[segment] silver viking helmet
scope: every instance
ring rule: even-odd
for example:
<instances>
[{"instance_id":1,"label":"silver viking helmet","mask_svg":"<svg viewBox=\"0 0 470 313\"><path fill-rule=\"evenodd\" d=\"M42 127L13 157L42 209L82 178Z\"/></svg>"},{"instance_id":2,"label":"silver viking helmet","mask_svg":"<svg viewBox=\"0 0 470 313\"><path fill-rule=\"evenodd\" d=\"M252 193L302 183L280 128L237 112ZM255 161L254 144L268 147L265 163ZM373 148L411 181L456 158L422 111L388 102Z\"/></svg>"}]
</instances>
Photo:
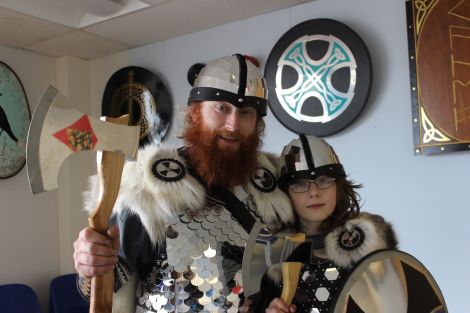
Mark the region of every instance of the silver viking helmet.
<instances>
[{"instance_id":1,"label":"silver viking helmet","mask_svg":"<svg viewBox=\"0 0 470 313\"><path fill-rule=\"evenodd\" d=\"M289 144L284 147L282 154L278 160L279 186L284 189L295 181L301 179L314 179L322 175L332 176L330 177L346 176L344 169L332 147L324 140L311 135L307 136L301 133L298 139L292 140Z\"/></svg>"},{"instance_id":2,"label":"silver viking helmet","mask_svg":"<svg viewBox=\"0 0 470 313\"><path fill-rule=\"evenodd\" d=\"M212 61L204 66L194 82L194 84L189 96L188 105L195 101L225 101L230 103L239 108L244 107L253 107L258 111L261 116L265 116L267 108L267 89L265 80L257 66L256 66L244 56L239 54L230 56L226 56Z\"/></svg>"}]
</instances>

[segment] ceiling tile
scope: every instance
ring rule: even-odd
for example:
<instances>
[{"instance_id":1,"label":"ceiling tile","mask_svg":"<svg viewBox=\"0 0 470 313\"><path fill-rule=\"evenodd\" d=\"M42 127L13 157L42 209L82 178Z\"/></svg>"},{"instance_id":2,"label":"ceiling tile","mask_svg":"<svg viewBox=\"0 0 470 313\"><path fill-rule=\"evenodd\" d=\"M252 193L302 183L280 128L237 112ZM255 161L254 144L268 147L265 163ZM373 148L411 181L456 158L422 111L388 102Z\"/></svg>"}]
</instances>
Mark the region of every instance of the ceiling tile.
<instances>
[{"instance_id":1,"label":"ceiling tile","mask_svg":"<svg viewBox=\"0 0 470 313\"><path fill-rule=\"evenodd\" d=\"M0 8L0 44L24 48L24 47L46 40L59 36L72 30L71 28L50 22L28 15L2 8Z\"/></svg>"},{"instance_id":2,"label":"ceiling tile","mask_svg":"<svg viewBox=\"0 0 470 313\"><path fill-rule=\"evenodd\" d=\"M63 0L0 0L0 45L11 46L24 49L29 49L35 52L56 57L68 55L86 59L91 59L101 57L128 49L180 36L282 9L310 0L128 0L126 8L117 15L113 15L100 18L91 18L91 15L80 9L75 9ZM99 0L87 0L90 5L99 5ZM79 25L90 25L84 27Z\"/></svg>"},{"instance_id":3,"label":"ceiling tile","mask_svg":"<svg viewBox=\"0 0 470 313\"><path fill-rule=\"evenodd\" d=\"M77 30L68 33L62 36L33 45L26 47L29 49L36 52L53 56L59 57L64 55L68 55L84 59L92 59L102 57L107 55L125 50L130 48L130 46L126 44Z\"/></svg>"},{"instance_id":4,"label":"ceiling tile","mask_svg":"<svg viewBox=\"0 0 470 313\"><path fill-rule=\"evenodd\" d=\"M136 46L163 40L210 28L227 23L270 12L298 4L298 0L196 0L173 0L127 15L83 28L89 32Z\"/></svg>"}]
</instances>

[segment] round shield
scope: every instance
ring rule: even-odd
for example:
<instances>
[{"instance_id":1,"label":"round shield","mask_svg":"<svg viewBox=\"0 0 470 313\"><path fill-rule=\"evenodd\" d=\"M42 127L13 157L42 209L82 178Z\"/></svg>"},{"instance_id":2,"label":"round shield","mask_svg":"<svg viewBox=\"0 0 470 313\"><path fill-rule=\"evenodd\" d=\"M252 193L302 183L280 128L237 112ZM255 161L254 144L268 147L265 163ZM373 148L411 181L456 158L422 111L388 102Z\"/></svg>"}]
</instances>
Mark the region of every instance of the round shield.
<instances>
[{"instance_id":1,"label":"round shield","mask_svg":"<svg viewBox=\"0 0 470 313\"><path fill-rule=\"evenodd\" d=\"M353 313L357 312L370 313L402 312L425 313L448 313L446 305L442 294L436 282L427 269L414 257L404 252L396 250L381 250L371 254L360 261L350 273L346 279L344 285L333 300L330 312L335 313Z\"/></svg>"},{"instance_id":2,"label":"round shield","mask_svg":"<svg viewBox=\"0 0 470 313\"><path fill-rule=\"evenodd\" d=\"M370 55L364 43L357 33L347 26L337 21L329 19L313 19L301 23L293 27L280 38L272 50L268 58L265 69L265 77L268 85L270 107L277 119L287 128L296 133L312 134L321 137L335 134L350 125L359 115L363 109L368 99L372 77L372 68Z\"/></svg>"},{"instance_id":3,"label":"round shield","mask_svg":"<svg viewBox=\"0 0 470 313\"><path fill-rule=\"evenodd\" d=\"M24 167L26 160L26 144L29 124L31 119L29 107L25 92L20 80L9 66L0 61L0 157L0 178L8 178L18 173Z\"/></svg>"},{"instance_id":4,"label":"round shield","mask_svg":"<svg viewBox=\"0 0 470 313\"><path fill-rule=\"evenodd\" d=\"M117 117L125 114L129 114L130 125L140 125L141 128L139 145L142 146L148 143L159 143L164 140L170 126L173 110L170 96L168 92L160 78L150 71L141 67L131 66L120 69L112 75L107 84L104 92L102 104L102 114L106 116Z\"/></svg>"}]
</instances>

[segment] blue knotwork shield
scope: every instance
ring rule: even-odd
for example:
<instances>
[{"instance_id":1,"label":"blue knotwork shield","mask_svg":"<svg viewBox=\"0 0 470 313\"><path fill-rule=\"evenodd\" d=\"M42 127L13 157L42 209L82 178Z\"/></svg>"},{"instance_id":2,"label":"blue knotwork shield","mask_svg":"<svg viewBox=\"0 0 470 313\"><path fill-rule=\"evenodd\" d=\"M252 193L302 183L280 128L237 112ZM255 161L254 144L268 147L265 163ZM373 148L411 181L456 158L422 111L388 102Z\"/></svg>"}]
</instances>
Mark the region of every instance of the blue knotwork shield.
<instances>
[{"instance_id":1,"label":"blue knotwork shield","mask_svg":"<svg viewBox=\"0 0 470 313\"><path fill-rule=\"evenodd\" d=\"M347 26L339 22L328 19L317 19L304 22L295 26L280 38L270 53L265 70L265 76L267 81L271 109L280 122L289 129L297 133L312 134L318 136L325 136L333 134L345 128L355 120L365 105L369 94L372 72L370 57L367 48L359 36Z\"/></svg>"}]
</instances>

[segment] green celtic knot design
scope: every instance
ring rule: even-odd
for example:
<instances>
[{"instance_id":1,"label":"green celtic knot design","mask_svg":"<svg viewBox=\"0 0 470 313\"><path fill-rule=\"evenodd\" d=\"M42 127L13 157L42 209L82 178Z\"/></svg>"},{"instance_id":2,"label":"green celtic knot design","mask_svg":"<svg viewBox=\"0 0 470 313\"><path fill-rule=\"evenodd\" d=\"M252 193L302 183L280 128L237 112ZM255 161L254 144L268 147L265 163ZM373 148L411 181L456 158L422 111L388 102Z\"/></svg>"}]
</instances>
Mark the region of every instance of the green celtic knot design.
<instances>
[{"instance_id":1,"label":"green celtic knot design","mask_svg":"<svg viewBox=\"0 0 470 313\"><path fill-rule=\"evenodd\" d=\"M334 36L318 35L311 36L303 36L292 43L285 51L279 59L276 75L276 94L280 103L285 111L296 120L310 122L318 122L325 123L334 119L344 112L353 99L356 82L356 69L357 67L355 59L349 48L340 40ZM306 44L318 40L328 42L328 49L324 56L319 60L312 60L309 56L307 52ZM349 86L347 92L342 92L336 89L332 82L333 73L343 68L349 68ZM321 103L323 110L323 114L316 116L306 115L301 112L306 100L311 97L317 98ZM284 66L289 66L296 71L298 76L297 80L293 86L288 88L283 88L282 83L282 77Z\"/></svg>"}]
</instances>

